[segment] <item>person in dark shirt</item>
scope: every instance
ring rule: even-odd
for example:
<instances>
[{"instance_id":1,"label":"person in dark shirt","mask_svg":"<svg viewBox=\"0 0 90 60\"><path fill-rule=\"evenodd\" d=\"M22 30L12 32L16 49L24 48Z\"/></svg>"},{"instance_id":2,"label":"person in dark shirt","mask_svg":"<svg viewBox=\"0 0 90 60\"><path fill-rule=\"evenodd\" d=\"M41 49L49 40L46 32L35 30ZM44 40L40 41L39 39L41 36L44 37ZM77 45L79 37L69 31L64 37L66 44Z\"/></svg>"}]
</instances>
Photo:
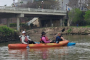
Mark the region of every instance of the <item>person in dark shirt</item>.
<instances>
[{"instance_id":1,"label":"person in dark shirt","mask_svg":"<svg viewBox=\"0 0 90 60\"><path fill-rule=\"evenodd\" d=\"M62 35L61 37L61 33L58 33L58 36L56 38L56 43L60 43L58 42L63 41L66 39L64 39Z\"/></svg>"}]
</instances>

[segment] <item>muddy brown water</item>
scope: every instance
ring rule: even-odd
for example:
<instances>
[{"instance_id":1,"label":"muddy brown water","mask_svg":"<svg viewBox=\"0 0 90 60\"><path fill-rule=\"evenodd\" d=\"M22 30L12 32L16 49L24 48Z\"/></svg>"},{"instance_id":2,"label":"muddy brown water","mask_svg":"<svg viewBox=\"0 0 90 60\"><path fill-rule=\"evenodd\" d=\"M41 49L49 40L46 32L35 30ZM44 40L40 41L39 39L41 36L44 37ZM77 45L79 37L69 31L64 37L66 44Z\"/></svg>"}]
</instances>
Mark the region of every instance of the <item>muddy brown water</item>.
<instances>
[{"instance_id":1,"label":"muddy brown water","mask_svg":"<svg viewBox=\"0 0 90 60\"><path fill-rule=\"evenodd\" d=\"M88 35L64 35L64 38L70 41L70 42L74 42L77 44L75 46L71 46L59 47L43 48L29 49L8 49L8 46L6 46L10 43L13 43L11 42L1 43L0 44L0 60L90 60L90 36ZM33 40L38 42L39 41L40 35L31 35L31 37ZM50 39L53 39L52 36L49 36ZM14 43L19 43L19 41L14 42L16 41L13 42Z\"/></svg>"}]
</instances>

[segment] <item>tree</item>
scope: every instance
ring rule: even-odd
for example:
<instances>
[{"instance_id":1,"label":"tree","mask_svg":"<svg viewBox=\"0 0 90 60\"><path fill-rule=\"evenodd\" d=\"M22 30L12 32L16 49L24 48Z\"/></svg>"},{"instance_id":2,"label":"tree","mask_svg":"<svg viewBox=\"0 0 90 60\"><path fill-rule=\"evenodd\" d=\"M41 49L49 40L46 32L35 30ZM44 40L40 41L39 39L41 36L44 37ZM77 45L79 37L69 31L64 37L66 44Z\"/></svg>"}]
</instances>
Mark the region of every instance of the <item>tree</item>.
<instances>
[{"instance_id":1,"label":"tree","mask_svg":"<svg viewBox=\"0 0 90 60\"><path fill-rule=\"evenodd\" d=\"M81 25L85 25L84 16L83 18L84 12L80 11L80 9L76 8L72 10L69 12L69 19L72 24L76 25L77 24Z\"/></svg>"},{"instance_id":2,"label":"tree","mask_svg":"<svg viewBox=\"0 0 90 60\"><path fill-rule=\"evenodd\" d=\"M87 12L86 10L84 17L88 25L89 23L90 25L90 10L88 10Z\"/></svg>"},{"instance_id":3,"label":"tree","mask_svg":"<svg viewBox=\"0 0 90 60\"><path fill-rule=\"evenodd\" d=\"M29 2L25 5L24 6L24 7L33 8L38 8L51 9L60 9L60 5L59 1L49 0L44 0L46 1L41 2L43 1L36 1L32 3L33 2Z\"/></svg>"}]
</instances>

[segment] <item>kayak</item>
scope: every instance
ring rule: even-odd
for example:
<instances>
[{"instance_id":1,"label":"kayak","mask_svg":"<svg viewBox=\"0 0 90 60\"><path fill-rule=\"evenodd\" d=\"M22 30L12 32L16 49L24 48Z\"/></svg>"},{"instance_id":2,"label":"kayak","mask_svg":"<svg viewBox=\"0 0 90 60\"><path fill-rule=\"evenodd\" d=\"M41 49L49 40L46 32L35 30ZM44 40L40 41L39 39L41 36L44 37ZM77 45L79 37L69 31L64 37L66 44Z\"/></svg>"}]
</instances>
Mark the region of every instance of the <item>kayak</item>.
<instances>
[{"instance_id":1,"label":"kayak","mask_svg":"<svg viewBox=\"0 0 90 60\"><path fill-rule=\"evenodd\" d=\"M58 47L63 46L67 46L67 45L69 41L67 40L63 41L58 42L60 43L46 43L34 44L29 44L29 48L39 48L52 47ZM27 44L22 44L18 43L20 44L8 44L8 48L11 49L25 49L27 46Z\"/></svg>"}]
</instances>

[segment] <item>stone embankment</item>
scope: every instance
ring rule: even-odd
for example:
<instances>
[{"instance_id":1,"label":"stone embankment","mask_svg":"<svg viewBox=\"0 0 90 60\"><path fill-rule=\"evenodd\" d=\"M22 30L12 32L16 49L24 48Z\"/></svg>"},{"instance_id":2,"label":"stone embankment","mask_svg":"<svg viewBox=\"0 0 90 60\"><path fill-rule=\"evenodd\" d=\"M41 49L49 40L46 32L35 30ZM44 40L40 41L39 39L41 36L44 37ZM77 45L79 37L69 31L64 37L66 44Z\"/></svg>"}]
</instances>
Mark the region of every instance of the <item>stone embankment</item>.
<instances>
[{"instance_id":1,"label":"stone embankment","mask_svg":"<svg viewBox=\"0 0 90 60\"><path fill-rule=\"evenodd\" d=\"M48 28L36 28L36 29L31 29L27 31L27 34L41 34L42 31L46 32L47 34L52 35L52 34L57 34L58 32L62 32L62 34L67 35L67 34L71 34L71 35L87 35L90 34L90 28L89 27L48 27ZM62 32L62 30L64 31ZM64 30L63 30L64 29Z\"/></svg>"}]
</instances>

